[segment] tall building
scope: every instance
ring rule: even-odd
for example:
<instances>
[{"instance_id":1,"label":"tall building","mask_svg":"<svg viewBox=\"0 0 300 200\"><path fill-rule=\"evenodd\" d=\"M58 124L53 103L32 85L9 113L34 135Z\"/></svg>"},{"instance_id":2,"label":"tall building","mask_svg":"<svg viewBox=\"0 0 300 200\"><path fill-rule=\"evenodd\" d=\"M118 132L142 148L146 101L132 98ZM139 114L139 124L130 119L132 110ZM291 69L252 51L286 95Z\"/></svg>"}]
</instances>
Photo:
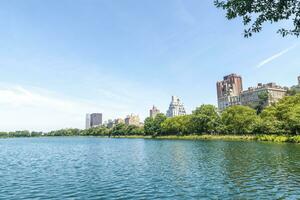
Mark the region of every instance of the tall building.
<instances>
[{"instance_id":1,"label":"tall building","mask_svg":"<svg viewBox=\"0 0 300 200\"><path fill-rule=\"evenodd\" d=\"M91 118L90 122L91 120L91 127L98 126L102 125L102 113L92 113L90 118Z\"/></svg>"},{"instance_id":2,"label":"tall building","mask_svg":"<svg viewBox=\"0 0 300 200\"><path fill-rule=\"evenodd\" d=\"M231 74L224 77L222 81L218 81L216 85L217 87L218 109L222 111L223 110L227 107L234 105L240 105L241 103L240 95L243 89L242 82L242 77L236 74Z\"/></svg>"},{"instance_id":3,"label":"tall building","mask_svg":"<svg viewBox=\"0 0 300 200\"><path fill-rule=\"evenodd\" d=\"M183 103L181 103L180 99L178 97L174 96L172 96L172 99L167 112L167 117L172 117L179 116L187 114L186 113Z\"/></svg>"},{"instance_id":4,"label":"tall building","mask_svg":"<svg viewBox=\"0 0 300 200\"><path fill-rule=\"evenodd\" d=\"M108 128L112 128L114 125L114 121L110 119L107 121L107 123L106 127Z\"/></svg>"},{"instance_id":5,"label":"tall building","mask_svg":"<svg viewBox=\"0 0 300 200\"><path fill-rule=\"evenodd\" d=\"M151 118L155 118L156 115L160 113L160 110L158 109L153 105L152 109L150 109L150 116Z\"/></svg>"},{"instance_id":6,"label":"tall building","mask_svg":"<svg viewBox=\"0 0 300 200\"><path fill-rule=\"evenodd\" d=\"M253 106L257 105L261 100L260 94L266 94L267 96L267 98L264 106L269 106L277 102L286 95L287 91L287 88L276 85L276 83L272 83L264 84L259 83L256 87L251 87L241 93L241 101L242 105Z\"/></svg>"},{"instance_id":7,"label":"tall building","mask_svg":"<svg viewBox=\"0 0 300 200\"><path fill-rule=\"evenodd\" d=\"M102 113L93 113L91 114L86 114L86 129L93 127L100 126L102 125Z\"/></svg>"},{"instance_id":8,"label":"tall building","mask_svg":"<svg viewBox=\"0 0 300 200\"><path fill-rule=\"evenodd\" d=\"M300 76L298 76L298 86L300 86Z\"/></svg>"},{"instance_id":9,"label":"tall building","mask_svg":"<svg viewBox=\"0 0 300 200\"><path fill-rule=\"evenodd\" d=\"M86 114L86 129L92 128L91 127L90 122L91 124L90 119L90 114Z\"/></svg>"},{"instance_id":10,"label":"tall building","mask_svg":"<svg viewBox=\"0 0 300 200\"><path fill-rule=\"evenodd\" d=\"M127 125L131 125L140 126L140 119L138 115L136 115L130 114L132 115L128 115L125 119L125 124Z\"/></svg>"}]
</instances>

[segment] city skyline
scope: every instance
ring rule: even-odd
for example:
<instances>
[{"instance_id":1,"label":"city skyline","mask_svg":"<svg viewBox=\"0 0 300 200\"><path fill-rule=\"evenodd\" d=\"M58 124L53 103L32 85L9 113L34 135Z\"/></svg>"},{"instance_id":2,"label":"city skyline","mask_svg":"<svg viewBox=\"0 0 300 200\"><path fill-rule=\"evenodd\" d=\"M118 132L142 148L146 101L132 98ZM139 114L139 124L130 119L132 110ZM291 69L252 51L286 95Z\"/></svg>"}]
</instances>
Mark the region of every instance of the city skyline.
<instances>
[{"instance_id":1,"label":"city skyline","mask_svg":"<svg viewBox=\"0 0 300 200\"><path fill-rule=\"evenodd\" d=\"M244 88L262 83L274 82L283 86L297 85L296 77L300 74L299 59L300 46L297 38L291 37L283 38L274 32L281 24L270 26L266 25L261 33L247 39L243 38L242 26L238 20L228 21L224 18L225 13L215 8L212 1L188 1L174 0L142 2L136 0L119 2L103 1L76 2L64 1L51 1L41 2L30 0L25 2L19 1L1 1L0 8L2 15L0 22L3 28L0 32L1 43L0 54L0 121L0 131L28 130L45 131L69 127L84 128L84 114L98 112L104 113L105 119L114 119L132 113L140 114L141 120L148 116L150 107L154 104L162 111L167 110L170 96L178 95L182 100L188 113L203 103L217 105L217 96L215 90L215 82L225 75L233 72L242 76Z\"/></svg>"}]
</instances>

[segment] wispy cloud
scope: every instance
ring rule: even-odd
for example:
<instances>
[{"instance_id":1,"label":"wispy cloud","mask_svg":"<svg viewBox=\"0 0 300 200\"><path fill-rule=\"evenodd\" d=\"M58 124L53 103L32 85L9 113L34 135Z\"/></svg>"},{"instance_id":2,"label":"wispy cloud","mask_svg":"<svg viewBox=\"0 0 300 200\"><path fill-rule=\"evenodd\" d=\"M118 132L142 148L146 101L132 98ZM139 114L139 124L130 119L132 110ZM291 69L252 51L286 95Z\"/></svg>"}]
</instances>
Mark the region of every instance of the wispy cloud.
<instances>
[{"instance_id":1,"label":"wispy cloud","mask_svg":"<svg viewBox=\"0 0 300 200\"><path fill-rule=\"evenodd\" d=\"M281 51L281 52L275 54L266 59L265 59L259 63L256 67L256 68L260 68L271 62L276 59L282 56L287 53L291 50L298 46L300 44L295 44L290 47Z\"/></svg>"},{"instance_id":2,"label":"wispy cloud","mask_svg":"<svg viewBox=\"0 0 300 200\"><path fill-rule=\"evenodd\" d=\"M0 83L0 131L26 130L47 131L56 129L72 127L75 128L84 128L85 113L98 112L104 113L105 120L117 117L123 117L131 112L138 114L145 112L146 114L148 108L153 103L157 96L165 96L158 91L157 91L146 88L141 88L137 86L132 86L128 84L122 85L129 91L127 92L122 88L113 87L117 89L113 90L106 88L101 88L96 89L93 98L70 97L46 89L27 86L4 84ZM142 97L146 97L148 94L148 98L140 98ZM141 115L142 118L146 116Z\"/></svg>"},{"instance_id":3,"label":"wispy cloud","mask_svg":"<svg viewBox=\"0 0 300 200\"><path fill-rule=\"evenodd\" d=\"M48 91L44 90L46 91L41 92L41 89L39 92L35 91L32 91L21 86L10 86L6 87L1 87L0 90L0 105L4 105L14 107L16 108L21 107L46 107L57 110L62 110L66 111L67 110L72 111L76 110L75 108L81 107L85 104L77 102L76 102L69 100L64 99L61 97L55 97L50 95Z\"/></svg>"},{"instance_id":4,"label":"wispy cloud","mask_svg":"<svg viewBox=\"0 0 300 200\"><path fill-rule=\"evenodd\" d=\"M60 95L56 95L49 91L39 88L28 88L21 86L9 85L1 86L0 87L0 111L1 109L0 118L1 123L0 126L0 130L4 131L19 130L23 129L32 130L39 130L46 131L54 129L73 127L82 128L84 124L84 114L88 111L100 109L94 105L77 99L70 99Z\"/></svg>"}]
</instances>

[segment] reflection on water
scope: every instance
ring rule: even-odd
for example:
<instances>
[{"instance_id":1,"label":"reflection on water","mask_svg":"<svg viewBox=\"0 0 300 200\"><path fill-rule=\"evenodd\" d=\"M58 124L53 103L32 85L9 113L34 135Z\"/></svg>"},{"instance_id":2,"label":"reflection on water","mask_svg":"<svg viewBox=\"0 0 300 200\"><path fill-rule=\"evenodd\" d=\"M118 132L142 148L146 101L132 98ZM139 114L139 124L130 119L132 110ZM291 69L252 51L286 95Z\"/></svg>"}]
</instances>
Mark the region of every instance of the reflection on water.
<instances>
[{"instance_id":1,"label":"reflection on water","mask_svg":"<svg viewBox=\"0 0 300 200\"><path fill-rule=\"evenodd\" d=\"M78 137L71 137L67 138L60 137L56 138L28 138L0 139L0 199L30 199L34 198L41 199L165 199L249 199L300 199L300 145L248 142L200 141L184 141L129 139L113 139Z\"/></svg>"}]
</instances>

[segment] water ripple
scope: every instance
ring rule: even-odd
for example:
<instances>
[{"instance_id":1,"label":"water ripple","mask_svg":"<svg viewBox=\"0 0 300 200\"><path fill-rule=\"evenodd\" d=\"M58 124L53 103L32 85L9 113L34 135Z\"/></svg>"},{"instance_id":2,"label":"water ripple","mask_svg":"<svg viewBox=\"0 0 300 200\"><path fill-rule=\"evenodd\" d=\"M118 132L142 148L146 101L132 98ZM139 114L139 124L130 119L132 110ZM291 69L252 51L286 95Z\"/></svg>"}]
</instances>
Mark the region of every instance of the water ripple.
<instances>
[{"instance_id":1,"label":"water ripple","mask_svg":"<svg viewBox=\"0 0 300 200\"><path fill-rule=\"evenodd\" d=\"M0 140L0 199L258 199L300 199L300 145L247 142L193 141L148 140L136 139L113 139L72 137L66 138L61 137L57 138L21 138Z\"/></svg>"}]
</instances>

